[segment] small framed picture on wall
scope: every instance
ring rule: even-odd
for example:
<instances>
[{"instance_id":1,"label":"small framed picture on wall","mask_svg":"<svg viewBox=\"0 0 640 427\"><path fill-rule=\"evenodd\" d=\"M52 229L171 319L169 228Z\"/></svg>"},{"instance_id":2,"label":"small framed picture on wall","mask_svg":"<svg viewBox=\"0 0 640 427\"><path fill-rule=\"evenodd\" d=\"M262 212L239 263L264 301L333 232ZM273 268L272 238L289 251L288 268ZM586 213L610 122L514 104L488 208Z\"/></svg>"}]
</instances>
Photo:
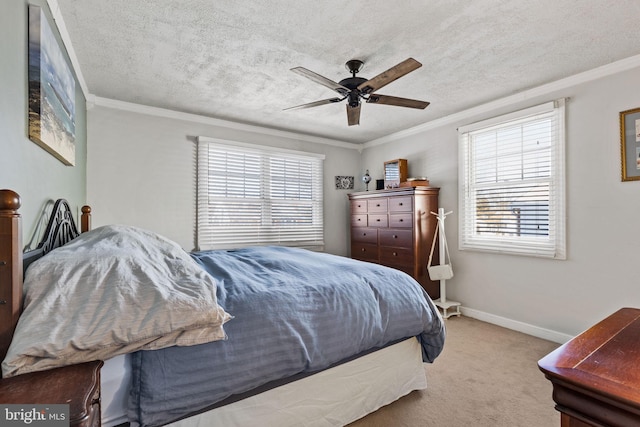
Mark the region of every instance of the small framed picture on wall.
<instances>
[{"instance_id":1,"label":"small framed picture on wall","mask_svg":"<svg viewBox=\"0 0 640 427\"><path fill-rule=\"evenodd\" d=\"M622 181L629 181L640 180L640 108L620 112L621 157L621 163Z\"/></svg>"},{"instance_id":2,"label":"small framed picture on wall","mask_svg":"<svg viewBox=\"0 0 640 427\"><path fill-rule=\"evenodd\" d=\"M335 176L335 185L336 189L353 189L354 187L354 176Z\"/></svg>"}]
</instances>

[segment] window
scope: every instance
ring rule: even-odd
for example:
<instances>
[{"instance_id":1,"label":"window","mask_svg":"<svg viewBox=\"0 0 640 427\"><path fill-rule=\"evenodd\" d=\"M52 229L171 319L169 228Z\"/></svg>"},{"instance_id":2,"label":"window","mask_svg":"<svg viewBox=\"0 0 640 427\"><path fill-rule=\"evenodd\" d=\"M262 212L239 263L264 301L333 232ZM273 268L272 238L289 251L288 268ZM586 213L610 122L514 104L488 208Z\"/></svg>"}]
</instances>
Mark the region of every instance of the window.
<instances>
[{"instance_id":1,"label":"window","mask_svg":"<svg viewBox=\"0 0 640 427\"><path fill-rule=\"evenodd\" d=\"M197 194L197 249L226 249L257 245L279 245L304 247L323 250L323 206L322 167L324 156L293 151L198 137Z\"/></svg>"},{"instance_id":2,"label":"window","mask_svg":"<svg viewBox=\"0 0 640 427\"><path fill-rule=\"evenodd\" d=\"M459 128L459 170L461 218L459 224L460 250L477 250L562 259L566 259L565 230L565 204L564 123L564 99Z\"/></svg>"}]
</instances>

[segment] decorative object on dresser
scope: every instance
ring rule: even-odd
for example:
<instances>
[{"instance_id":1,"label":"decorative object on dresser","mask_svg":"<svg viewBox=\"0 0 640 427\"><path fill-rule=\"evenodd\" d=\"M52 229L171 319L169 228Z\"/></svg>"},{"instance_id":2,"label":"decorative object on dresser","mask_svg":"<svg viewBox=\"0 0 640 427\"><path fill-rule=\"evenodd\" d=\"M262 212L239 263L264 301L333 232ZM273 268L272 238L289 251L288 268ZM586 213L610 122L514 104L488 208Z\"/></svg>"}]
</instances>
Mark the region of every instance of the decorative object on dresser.
<instances>
[{"instance_id":1,"label":"decorative object on dresser","mask_svg":"<svg viewBox=\"0 0 640 427\"><path fill-rule=\"evenodd\" d=\"M430 247L438 219L429 213L438 210L438 200L439 188L431 187L406 187L349 194L351 217L351 258L377 263L404 271L416 279L428 293L431 298L435 299L439 297L439 283L431 280L428 276L426 266ZM439 258L437 253L434 259L437 263Z\"/></svg>"},{"instance_id":2,"label":"decorative object on dresser","mask_svg":"<svg viewBox=\"0 0 640 427\"><path fill-rule=\"evenodd\" d=\"M386 189L399 187L402 183L406 181L408 177L408 163L406 159L397 159L384 162L384 175L385 187Z\"/></svg>"},{"instance_id":3,"label":"decorative object on dresser","mask_svg":"<svg viewBox=\"0 0 640 427\"><path fill-rule=\"evenodd\" d=\"M369 170L367 169L362 179L365 184L366 188L366 191L368 191L368 186L372 178L371 177L369 174Z\"/></svg>"},{"instance_id":4,"label":"decorative object on dresser","mask_svg":"<svg viewBox=\"0 0 640 427\"><path fill-rule=\"evenodd\" d=\"M553 399L556 403L555 408L561 412L561 427L623 427L640 425L640 378L637 367L640 362L640 308L622 308L605 319L561 346L539 361L538 366L553 385Z\"/></svg>"},{"instance_id":5,"label":"decorative object on dresser","mask_svg":"<svg viewBox=\"0 0 640 427\"><path fill-rule=\"evenodd\" d=\"M32 409L39 412L40 406L51 405L68 405L68 419L64 420L69 427L97 427L101 426L100 377L100 369L103 365L103 361L94 361L54 369L30 373L9 378L0 379L0 404L14 404L19 405L26 411ZM0 426L4 419L5 413L1 413L0 418ZM46 415L58 415L52 413Z\"/></svg>"},{"instance_id":6,"label":"decorative object on dresser","mask_svg":"<svg viewBox=\"0 0 640 427\"><path fill-rule=\"evenodd\" d=\"M405 182L400 182L400 187L404 187L429 186L429 182L427 178L428 177L412 177L407 179Z\"/></svg>"}]
</instances>

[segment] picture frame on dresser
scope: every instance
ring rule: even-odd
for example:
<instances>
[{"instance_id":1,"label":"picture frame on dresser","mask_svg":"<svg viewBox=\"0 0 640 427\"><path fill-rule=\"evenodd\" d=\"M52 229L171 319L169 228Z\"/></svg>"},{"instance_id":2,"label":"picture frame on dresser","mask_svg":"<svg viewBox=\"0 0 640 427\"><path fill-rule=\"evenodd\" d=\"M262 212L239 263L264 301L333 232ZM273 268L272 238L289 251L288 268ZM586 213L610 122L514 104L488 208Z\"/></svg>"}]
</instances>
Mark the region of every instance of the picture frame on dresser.
<instances>
[{"instance_id":1,"label":"picture frame on dresser","mask_svg":"<svg viewBox=\"0 0 640 427\"><path fill-rule=\"evenodd\" d=\"M640 108L619 112L621 147L621 169L622 181L631 181L640 180Z\"/></svg>"},{"instance_id":2,"label":"picture frame on dresser","mask_svg":"<svg viewBox=\"0 0 640 427\"><path fill-rule=\"evenodd\" d=\"M401 183L407 181L408 175L408 161L405 159L397 159L384 162L384 188L387 189L400 187Z\"/></svg>"}]
</instances>

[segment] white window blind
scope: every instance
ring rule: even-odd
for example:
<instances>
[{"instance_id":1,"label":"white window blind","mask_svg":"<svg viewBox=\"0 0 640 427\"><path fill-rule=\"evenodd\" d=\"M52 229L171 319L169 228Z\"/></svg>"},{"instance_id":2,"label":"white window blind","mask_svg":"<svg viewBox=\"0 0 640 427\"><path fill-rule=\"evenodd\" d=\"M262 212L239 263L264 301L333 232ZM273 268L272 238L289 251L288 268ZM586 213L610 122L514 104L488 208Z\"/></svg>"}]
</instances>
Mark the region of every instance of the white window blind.
<instances>
[{"instance_id":1,"label":"white window blind","mask_svg":"<svg viewBox=\"0 0 640 427\"><path fill-rule=\"evenodd\" d=\"M220 140L203 137L198 137L197 195L197 245L199 250L214 249L227 249L258 245L281 245L323 249L323 180L322 167L325 156Z\"/></svg>"},{"instance_id":2,"label":"white window blind","mask_svg":"<svg viewBox=\"0 0 640 427\"><path fill-rule=\"evenodd\" d=\"M459 128L460 178L460 203L461 209L459 246L461 250L475 250L566 259L565 224L564 99Z\"/></svg>"}]
</instances>

